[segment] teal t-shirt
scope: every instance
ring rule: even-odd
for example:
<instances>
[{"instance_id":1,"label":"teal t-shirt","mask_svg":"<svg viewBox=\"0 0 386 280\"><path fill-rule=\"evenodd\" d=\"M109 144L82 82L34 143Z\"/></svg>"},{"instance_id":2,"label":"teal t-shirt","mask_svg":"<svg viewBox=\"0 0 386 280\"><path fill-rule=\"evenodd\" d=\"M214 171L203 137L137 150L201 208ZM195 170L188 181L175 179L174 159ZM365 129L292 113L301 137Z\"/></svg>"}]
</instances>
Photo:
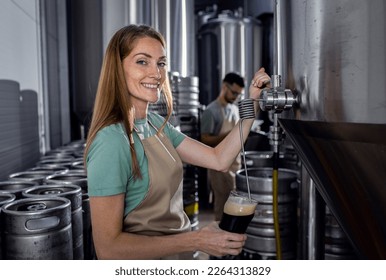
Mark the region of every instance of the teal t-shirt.
<instances>
[{"instance_id":1,"label":"teal t-shirt","mask_svg":"<svg viewBox=\"0 0 386 280\"><path fill-rule=\"evenodd\" d=\"M148 190L149 184L148 165L144 150L137 133L134 133L134 145L142 176L142 179L134 180L132 176L132 168L131 153L128 138L124 131L122 124L114 124L103 128L97 134L88 151L86 164L87 168L88 190L89 196L108 196L122 193L126 193L125 202L125 215L135 208L144 198ZM163 132L169 139L175 148L184 140L186 136L168 123L165 127ZM155 132L151 126L146 126L147 119L136 121L136 126L141 127L142 132L147 136L153 135ZM156 127L160 127L165 118L153 113L149 113L147 117L150 122Z\"/></svg>"}]
</instances>

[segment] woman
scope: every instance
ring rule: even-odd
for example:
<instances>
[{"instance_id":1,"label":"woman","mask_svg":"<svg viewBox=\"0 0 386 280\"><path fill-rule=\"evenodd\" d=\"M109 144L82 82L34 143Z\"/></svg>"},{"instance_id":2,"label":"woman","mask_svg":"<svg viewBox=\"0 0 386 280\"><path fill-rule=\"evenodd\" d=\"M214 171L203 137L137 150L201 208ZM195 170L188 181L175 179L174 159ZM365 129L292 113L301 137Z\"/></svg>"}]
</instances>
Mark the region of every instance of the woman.
<instances>
[{"instance_id":1,"label":"woman","mask_svg":"<svg viewBox=\"0 0 386 280\"><path fill-rule=\"evenodd\" d=\"M164 38L157 31L147 26L129 25L117 31L109 43L103 62L94 109L86 146L85 157L87 168L94 246L99 259L154 259L167 258L178 259L186 252L201 251L213 256L238 255L241 251L246 235L222 231L215 222L197 231L190 231L189 220L183 210L182 191L183 162L194 165L219 170L227 170L241 149L238 125L217 147L212 148L186 136L166 122L172 111L172 99L167 74L167 62ZM148 111L148 104L159 100L161 90L167 101L168 115L166 119ZM256 74L250 88L250 97L257 98L261 92L258 87L270 79L262 68ZM252 124L252 120L245 120L244 135L247 135Z\"/></svg>"}]
</instances>

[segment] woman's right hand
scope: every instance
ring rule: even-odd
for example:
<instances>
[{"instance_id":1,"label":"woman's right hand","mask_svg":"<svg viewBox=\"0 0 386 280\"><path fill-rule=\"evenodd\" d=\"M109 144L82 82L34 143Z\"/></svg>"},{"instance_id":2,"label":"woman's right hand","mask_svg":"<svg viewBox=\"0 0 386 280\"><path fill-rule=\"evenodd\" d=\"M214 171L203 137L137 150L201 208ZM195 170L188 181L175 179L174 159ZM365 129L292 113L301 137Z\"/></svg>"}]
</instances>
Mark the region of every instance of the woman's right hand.
<instances>
[{"instance_id":1,"label":"woman's right hand","mask_svg":"<svg viewBox=\"0 0 386 280\"><path fill-rule=\"evenodd\" d=\"M249 90L249 97L254 99L258 99L260 98L260 94L263 88L266 87L270 87L270 78L268 74L266 73L264 68L262 67L255 73L250 85Z\"/></svg>"},{"instance_id":2,"label":"woman's right hand","mask_svg":"<svg viewBox=\"0 0 386 280\"><path fill-rule=\"evenodd\" d=\"M246 234L241 234L233 233L225 231L219 228L218 222L212 222L198 231L197 233L199 237L198 240L198 250L202 251L210 255L214 256L219 257L227 255L239 255L241 252L246 239Z\"/></svg>"}]
</instances>

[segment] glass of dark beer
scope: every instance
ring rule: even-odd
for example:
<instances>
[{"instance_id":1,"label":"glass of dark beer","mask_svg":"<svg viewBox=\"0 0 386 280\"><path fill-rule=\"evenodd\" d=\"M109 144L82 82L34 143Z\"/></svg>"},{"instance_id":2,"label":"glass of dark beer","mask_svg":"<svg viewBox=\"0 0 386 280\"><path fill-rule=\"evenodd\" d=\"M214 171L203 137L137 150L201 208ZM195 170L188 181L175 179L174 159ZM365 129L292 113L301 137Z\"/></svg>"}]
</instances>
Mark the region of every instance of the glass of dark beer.
<instances>
[{"instance_id":1,"label":"glass of dark beer","mask_svg":"<svg viewBox=\"0 0 386 280\"><path fill-rule=\"evenodd\" d=\"M232 191L229 196L224 206L224 210L219 226L222 229L231 232L244 234L246 230L254 215L257 204L257 201L253 199L248 197L248 195L240 192Z\"/></svg>"}]
</instances>

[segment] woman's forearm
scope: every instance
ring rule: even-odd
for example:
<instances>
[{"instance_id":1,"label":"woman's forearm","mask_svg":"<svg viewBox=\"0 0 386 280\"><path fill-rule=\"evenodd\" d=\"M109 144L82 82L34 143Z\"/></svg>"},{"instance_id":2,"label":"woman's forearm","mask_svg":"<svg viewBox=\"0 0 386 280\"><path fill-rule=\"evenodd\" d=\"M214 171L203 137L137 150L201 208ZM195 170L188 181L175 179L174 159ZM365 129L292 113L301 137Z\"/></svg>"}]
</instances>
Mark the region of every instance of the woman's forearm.
<instances>
[{"instance_id":1,"label":"woman's forearm","mask_svg":"<svg viewBox=\"0 0 386 280\"><path fill-rule=\"evenodd\" d=\"M237 255L240 253L246 239L246 235L232 233L221 230L216 222L213 222L200 230L172 235L160 236L147 236L128 233L123 232L119 237L103 246L96 246L98 259L159 259L163 257L175 255L186 252L190 252L201 251L214 256Z\"/></svg>"},{"instance_id":2,"label":"woman's forearm","mask_svg":"<svg viewBox=\"0 0 386 280\"><path fill-rule=\"evenodd\" d=\"M108 242L103 246L102 244L96 244L96 252L99 259L120 259L124 260L135 259L159 259L163 257L191 251L192 253L195 249L194 244L192 241L194 236L191 232L165 236L147 236L122 232L118 237Z\"/></svg>"},{"instance_id":3,"label":"woman's forearm","mask_svg":"<svg viewBox=\"0 0 386 280\"><path fill-rule=\"evenodd\" d=\"M227 171L241 150L241 145L245 145L244 144L248 136L253 123L253 119L247 119L245 120L240 120L231 131L224 139L221 143L214 148L218 158L219 170L223 171ZM242 140L241 138L240 129L242 128ZM240 122L242 122L242 127L240 126Z\"/></svg>"}]
</instances>

